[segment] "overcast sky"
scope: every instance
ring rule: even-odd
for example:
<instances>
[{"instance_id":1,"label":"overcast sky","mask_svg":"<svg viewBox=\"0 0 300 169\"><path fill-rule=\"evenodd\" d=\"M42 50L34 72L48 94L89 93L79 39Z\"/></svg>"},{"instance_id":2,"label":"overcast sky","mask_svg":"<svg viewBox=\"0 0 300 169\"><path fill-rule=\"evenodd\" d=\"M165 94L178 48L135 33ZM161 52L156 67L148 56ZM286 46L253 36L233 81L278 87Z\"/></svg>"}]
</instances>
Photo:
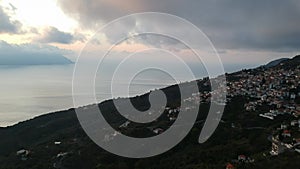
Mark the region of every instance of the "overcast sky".
<instances>
[{"instance_id":1,"label":"overcast sky","mask_svg":"<svg viewBox=\"0 0 300 169\"><path fill-rule=\"evenodd\" d=\"M113 20L126 15L139 12L160 12L172 14L183 18L194 24L204 32L212 42L216 48L224 62L231 64L246 63L257 64L261 64L273 59L281 57L291 57L297 54L300 48L300 0L225 0L129 0L125 1L115 0L28 0L2 0L0 3L0 40L7 42L2 44L18 44L21 48L26 43L47 45L69 50L74 51L75 56L85 44L99 28ZM114 34L110 34L99 41L100 45L109 45L112 39L117 39L125 35ZM138 29L138 23L141 18L137 18L131 22L119 25L118 29L131 27L133 32ZM131 48L148 44L144 42L154 40L153 39L145 38L144 41L136 41L134 46L124 45L121 49L129 53ZM173 25L167 28L160 28L158 24L156 29L168 29L171 31L180 31L189 35L187 31ZM166 44L171 45L177 45L167 40Z\"/></svg>"}]
</instances>

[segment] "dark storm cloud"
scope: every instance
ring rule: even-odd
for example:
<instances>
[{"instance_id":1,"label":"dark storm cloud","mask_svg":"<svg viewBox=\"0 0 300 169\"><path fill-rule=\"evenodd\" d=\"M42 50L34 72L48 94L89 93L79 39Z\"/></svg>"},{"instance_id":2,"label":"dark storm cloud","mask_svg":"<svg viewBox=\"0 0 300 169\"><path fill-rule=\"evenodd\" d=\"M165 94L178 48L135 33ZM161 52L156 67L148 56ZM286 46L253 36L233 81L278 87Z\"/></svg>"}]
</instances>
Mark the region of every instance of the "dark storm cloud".
<instances>
[{"instance_id":1,"label":"dark storm cloud","mask_svg":"<svg viewBox=\"0 0 300 169\"><path fill-rule=\"evenodd\" d=\"M108 22L121 16L137 12L163 12L173 14L184 18L193 23L205 32L216 46L217 48L228 49L251 49L284 51L289 50L294 50L300 48L300 1L296 0L250 0L252 1L242 0L238 1L234 0L189 0L185 1L181 0L139 0L120 1L116 0L107 1L101 0L62 0L58 2L63 10L68 14L80 21L82 27L95 29L95 25L100 25ZM170 31L177 28L170 27Z\"/></svg>"},{"instance_id":2,"label":"dark storm cloud","mask_svg":"<svg viewBox=\"0 0 300 169\"><path fill-rule=\"evenodd\" d=\"M132 11L140 10L140 8L143 8L143 2L138 0L121 1L113 0L109 1L101 0L64 0L60 1L57 1L57 2L65 12L76 19L80 22L81 22L82 26L88 28L96 28L93 26L102 25L103 22L107 22L117 18L124 15L128 14Z\"/></svg>"},{"instance_id":3,"label":"dark storm cloud","mask_svg":"<svg viewBox=\"0 0 300 169\"><path fill-rule=\"evenodd\" d=\"M5 13L5 11L4 11L2 6L0 6L0 34L3 33L8 33L12 34L19 33L21 29L22 24L18 21L13 21L10 16Z\"/></svg>"}]
</instances>

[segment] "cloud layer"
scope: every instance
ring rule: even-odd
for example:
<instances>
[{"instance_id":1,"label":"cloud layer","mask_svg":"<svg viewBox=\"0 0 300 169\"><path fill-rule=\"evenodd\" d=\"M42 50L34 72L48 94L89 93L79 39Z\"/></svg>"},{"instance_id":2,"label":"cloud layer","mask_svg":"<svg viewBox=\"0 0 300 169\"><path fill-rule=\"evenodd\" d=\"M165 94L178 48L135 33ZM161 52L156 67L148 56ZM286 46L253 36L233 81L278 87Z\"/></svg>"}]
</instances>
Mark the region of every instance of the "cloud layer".
<instances>
[{"instance_id":1,"label":"cloud layer","mask_svg":"<svg viewBox=\"0 0 300 169\"><path fill-rule=\"evenodd\" d=\"M43 37L38 38L37 41L43 43L56 43L69 44L75 41L75 37L72 34L60 31L56 28L55 27L51 27L47 29L42 36Z\"/></svg>"},{"instance_id":2,"label":"cloud layer","mask_svg":"<svg viewBox=\"0 0 300 169\"><path fill-rule=\"evenodd\" d=\"M18 21L13 21L9 15L4 11L2 6L0 6L0 34L2 33L6 33L15 34L20 32L22 24Z\"/></svg>"},{"instance_id":3,"label":"cloud layer","mask_svg":"<svg viewBox=\"0 0 300 169\"><path fill-rule=\"evenodd\" d=\"M216 0L201 0L197 1L191 0L184 1L180 0L166 0L162 1L156 0L136 0L122 1L114 0L108 1L100 0L96 1L76 0L62 0L57 2L66 13L75 18L80 22L82 27L94 29L97 26L117 18L121 16L137 12L161 12L173 14L184 18L192 22L206 33L217 47L221 49L238 49L259 50L292 51L299 49L300 45L300 1L296 0L268 0L262 1L258 0L248 1L224 0L220 1ZM177 27L169 27L172 32Z\"/></svg>"}]
</instances>

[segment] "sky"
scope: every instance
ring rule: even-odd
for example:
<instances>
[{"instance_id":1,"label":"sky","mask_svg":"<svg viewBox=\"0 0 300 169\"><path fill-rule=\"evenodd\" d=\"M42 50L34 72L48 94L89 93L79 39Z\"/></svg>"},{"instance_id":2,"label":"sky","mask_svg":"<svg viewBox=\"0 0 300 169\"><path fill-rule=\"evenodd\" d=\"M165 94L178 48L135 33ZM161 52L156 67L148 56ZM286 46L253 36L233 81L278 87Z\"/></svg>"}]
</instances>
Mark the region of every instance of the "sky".
<instances>
[{"instance_id":1,"label":"sky","mask_svg":"<svg viewBox=\"0 0 300 169\"><path fill-rule=\"evenodd\" d=\"M227 64L247 64L260 65L277 58L286 57L291 57L299 53L300 41L300 0L254 0L250 1L244 0L163 0L129 0L125 1L113 0L9 0L0 0L0 45L10 45L13 50L24 48L28 50L36 50L36 46L42 46L42 48L51 48L55 56L60 52L73 60L99 28L112 21L120 17L131 14L143 12L160 12L175 15L185 19L195 25L204 32L213 44L220 56L223 62ZM123 43L115 48L115 52L131 52L135 49L142 49L146 46L156 47L162 41L157 38L149 38L141 38L130 43ZM114 40L130 34L114 34L114 28L109 32L104 32L95 43L99 46L110 46ZM130 22L122 23L115 29L130 29L132 33L143 28L138 26L142 18L136 18ZM166 29L170 31L180 32L187 36L191 36L188 31L170 24L170 26L162 28L157 25L153 25L153 29ZM161 45L168 48L177 47L177 44L169 40L165 40ZM4 55L2 50L0 55Z\"/></svg>"}]
</instances>

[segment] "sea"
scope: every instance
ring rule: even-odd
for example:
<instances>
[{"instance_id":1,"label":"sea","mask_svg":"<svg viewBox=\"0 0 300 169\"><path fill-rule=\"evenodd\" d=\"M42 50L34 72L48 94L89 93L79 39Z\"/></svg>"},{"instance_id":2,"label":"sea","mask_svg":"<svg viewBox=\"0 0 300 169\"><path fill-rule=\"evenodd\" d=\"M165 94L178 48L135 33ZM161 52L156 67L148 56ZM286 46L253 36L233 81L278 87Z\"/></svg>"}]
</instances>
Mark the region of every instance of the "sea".
<instances>
[{"instance_id":1,"label":"sea","mask_svg":"<svg viewBox=\"0 0 300 169\"><path fill-rule=\"evenodd\" d=\"M0 86L0 127L10 126L22 121L30 119L43 114L68 109L74 107L72 91L72 81L74 68L74 64L68 65L50 65L28 66L0 66L0 77L1 81ZM130 83L130 89L126 96L133 96L145 93L151 90L161 88L176 83L172 77L154 72L147 73L136 76ZM97 101L100 102L104 100L111 99L111 80L103 80L95 84ZM233 65L225 67L230 72L247 67L253 67L253 65ZM119 82L117 79L115 86L122 88L122 85L128 85L125 81L120 79ZM180 75L179 77L181 82L192 80L194 79L186 79L186 75ZM207 74L201 72L197 74L197 78L201 78ZM121 91L119 97L126 97Z\"/></svg>"}]
</instances>

